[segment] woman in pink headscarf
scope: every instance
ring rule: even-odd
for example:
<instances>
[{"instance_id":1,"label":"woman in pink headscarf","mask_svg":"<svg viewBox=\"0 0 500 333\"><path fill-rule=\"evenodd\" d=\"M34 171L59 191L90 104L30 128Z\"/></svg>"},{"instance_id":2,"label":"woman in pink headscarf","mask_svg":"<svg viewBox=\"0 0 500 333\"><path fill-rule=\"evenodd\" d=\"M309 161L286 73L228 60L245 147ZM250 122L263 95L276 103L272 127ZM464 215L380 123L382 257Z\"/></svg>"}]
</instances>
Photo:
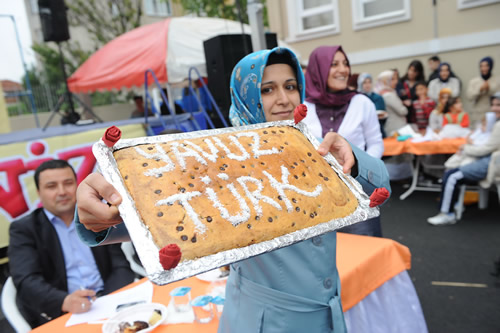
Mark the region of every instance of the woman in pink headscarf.
<instances>
[{"instance_id":1,"label":"woman in pink headscarf","mask_svg":"<svg viewBox=\"0 0 500 333\"><path fill-rule=\"evenodd\" d=\"M372 101L366 96L355 91L350 90L346 87L351 73L351 68L347 57L340 46L322 46L315 49L310 55L306 75L306 105L308 109L307 116L303 121L307 124L313 135L321 139L329 132L337 132L350 142L350 144L364 150L370 155L380 159L384 150L383 142L375 107ZM340 231L375 236L381 236L380 220L377 218L350 226L348 230L341 229Z\"/></svg>"}]
</instances>

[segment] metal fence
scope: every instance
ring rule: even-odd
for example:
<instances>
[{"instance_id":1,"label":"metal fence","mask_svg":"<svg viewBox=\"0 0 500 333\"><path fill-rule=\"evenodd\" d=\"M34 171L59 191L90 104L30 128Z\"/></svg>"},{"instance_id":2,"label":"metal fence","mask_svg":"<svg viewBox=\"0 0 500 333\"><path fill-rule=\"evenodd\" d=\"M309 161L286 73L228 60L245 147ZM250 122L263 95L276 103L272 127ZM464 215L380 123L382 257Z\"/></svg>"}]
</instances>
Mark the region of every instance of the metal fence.
<instances>
[{"instance_id":1,"label":"metal fence","mask_svg":"<svg viewBox=\"0 0 500 333\"><path fill-rule=\"evenodd\" d=\"M35 106L37 112L49 112L54 109L59 99L65 92L65 88L64 84L58 85L47 85L32 86L32 92ZM16 100L13 102L8 102L7 106L9 114L9 116L14 116L32 113L32 105L28 94L24 91L22 92L5 92L6 99L11 100ZM91 102L92 100L90 107L95 106L111 104L116 103L120 98L116 92L96 92L91 94ZM61 108L63 110L69 107L65 102ZM75 108L78 107L75 101Z\"/></svg>"}]
</instances>

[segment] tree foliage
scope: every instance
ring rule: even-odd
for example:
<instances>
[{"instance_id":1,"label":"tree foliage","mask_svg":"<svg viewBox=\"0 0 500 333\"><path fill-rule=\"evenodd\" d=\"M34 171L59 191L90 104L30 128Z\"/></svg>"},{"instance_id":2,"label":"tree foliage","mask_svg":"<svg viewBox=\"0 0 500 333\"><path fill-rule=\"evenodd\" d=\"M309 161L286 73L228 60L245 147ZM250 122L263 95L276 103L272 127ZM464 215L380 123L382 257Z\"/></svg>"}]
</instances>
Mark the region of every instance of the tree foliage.
<instances>
[{"instance_id":1,"label":"tree foliage","mask_svg":"<svg viewBox=\"0 0 500 333\"><path fill-rule=\"evenodd\" d=\"M89 36L95 44L95 50L116 37L141 25L142 7L142 0L71 0L66 2L68 9L68 19L70 26L77 27L85 27Z\"/></svg>"},{"instance_id":2,"label":"tree foliage","mask_svg":"<svg viewBox=\"0 0 500 333\"><path fill-rule=\"evenodd\" d=\"M240 15L242 21L248 24L247 4L247 0L236 0L232 1L216 0L173 0L180 3L186 13L198 16L217 17L236 21L240 21ZM267 8L265 5L266 0L261 1L264 5L264 25L268 27L267 20ZM240 9L241 16L238 10L238 2Z\"/></svg>"},{"instance_id":3,"label":"tree foliage","mask_svg":"<svg viewBox=\"0 0 500 333\"><path fill-rule=\"evenodd\" d=\"M60 44L63 51L65 68L68 77L96 50L116 37L141 25L142 5L142 0L66 0L65 3L68 8L67 15L70 27L85 29L88 37L92 43L91 49L84 50L77 41L69 40ZM59 52L54 43L44 43L42 44L33 44L33 49L42 63L42 68L38 71L34 69L29 71L30 79L30 83L42 81L51 84L59 84L64 81L61 66Z\"/></svg>"}]
</instances>

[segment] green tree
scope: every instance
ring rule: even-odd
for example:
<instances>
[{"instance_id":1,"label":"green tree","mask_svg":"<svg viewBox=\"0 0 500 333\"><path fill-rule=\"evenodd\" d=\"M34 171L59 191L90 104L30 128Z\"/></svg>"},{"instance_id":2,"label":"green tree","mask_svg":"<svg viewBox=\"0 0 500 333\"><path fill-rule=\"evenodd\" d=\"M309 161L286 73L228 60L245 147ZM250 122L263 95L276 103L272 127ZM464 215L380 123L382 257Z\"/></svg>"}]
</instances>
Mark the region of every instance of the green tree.
<instances>
[{"instance_id":1,"label":"green tree","mask_svg":"<svg viewBox=\"0 0 500 333\"><path fill-rule=\"evenodd\" d=\"M232 1L216 0L173 0L180 3L186 13L192 14L199 16L217 17L237 21L241 20L238 11L238 1L241 14L241 19L243 22L248 24L247 4L247 0L236 0ZM264 7L264 25L268 27L266 0L262 0Z\"/></svg>"},{"instance_id":2,"label":"green tree","mask_svg":"<svg viewBox=\"0 0 500 333\"><path fill-rule=\"evenodd\" d=\"M84 50L78 42L70 40L60 44L64 55L64 62L67 75L69 76L96 50L108 42L120 35L141 25L142 5L142 0L66 0L66 4L68 8L67 14L69 25L73 27L85 28L89 37L93 43L91 50ZM43 65L43 69L38 73L33 72L34 75L39 75L38 80L42 80L50 84L60 84L63 80L63 75L61 69L59 50L53 44L45 43L43 44L36 44L32 47Z\"/></svg>"},{"instance_id":3,"label":"green tree","mask_svg":"<svg viewBox=\"0 0 500 333\"><path fill-rule=\"evenodd\" d=\"M68 9L68 18L70 26L77 27L84 27L95 44L95 50L120 35L141 25L142 7L142 0L71 0L66 2Z\"/></svg>"}]
</instances>

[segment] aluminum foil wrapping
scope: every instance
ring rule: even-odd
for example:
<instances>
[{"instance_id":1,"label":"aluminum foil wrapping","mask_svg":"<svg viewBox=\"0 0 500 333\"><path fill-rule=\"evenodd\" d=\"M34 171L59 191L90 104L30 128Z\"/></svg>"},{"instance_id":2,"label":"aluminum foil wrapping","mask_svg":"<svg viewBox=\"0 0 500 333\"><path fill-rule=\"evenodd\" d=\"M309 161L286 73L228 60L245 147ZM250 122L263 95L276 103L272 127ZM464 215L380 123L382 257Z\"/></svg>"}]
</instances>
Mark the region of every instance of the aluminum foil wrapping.
<instances>
[{"instance_id":1,"label":"aluminum foil wrapping","mask_svg":"<svg viewBox=\"0 0 500 333\"><path fill-rule=\"evenodd\" d=\"M122 203L118 208L149 279L156 284L161 285L180 280L195 275L238 261L248 258L302 241L379 215L378 207L369 208L369 198L363 191L360 184L352 177L344 174L340 165L332 155L328 154L324 157L341 179L353 193L358 201L358 206L354 213L346 217L332 220L318 225L295 231L285 235L270 240L240 248L228 250L194 260L187 260L180 263L176 267L165 271L159 261L159 248L155 245L153 238L146 225L142 222L133 200L125 185L112 152L120 149L143 144L165 143L170 141L196 138L241 131L259 129L274 126L291 126L301 131L317 150L319 143L303 123L295 124L291 121L281 121L264 123L253 125L184 133L119 140L112 148L107 147L101 140L93 145L93 152L96 158L104 178L118 190L123 199Z\"/></svg>"}]
</instances>

